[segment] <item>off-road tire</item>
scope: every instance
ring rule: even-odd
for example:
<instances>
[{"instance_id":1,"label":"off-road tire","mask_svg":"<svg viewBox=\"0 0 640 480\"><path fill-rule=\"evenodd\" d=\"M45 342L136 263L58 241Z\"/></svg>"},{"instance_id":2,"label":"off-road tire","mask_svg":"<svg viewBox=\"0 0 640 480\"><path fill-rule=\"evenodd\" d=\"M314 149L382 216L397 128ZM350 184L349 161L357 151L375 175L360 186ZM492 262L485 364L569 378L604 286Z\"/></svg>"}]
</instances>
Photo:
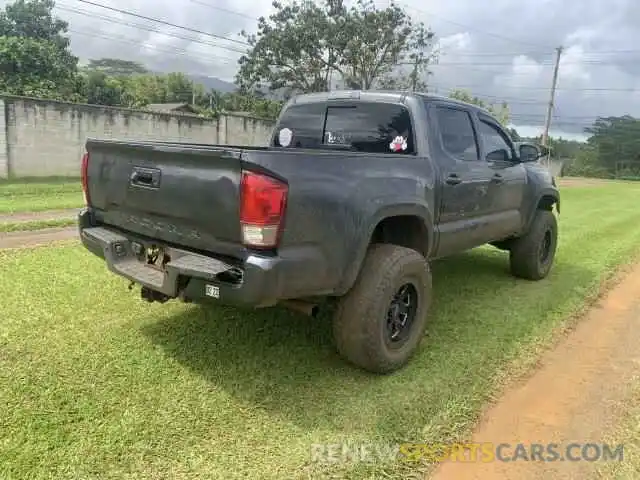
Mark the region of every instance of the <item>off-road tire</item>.
<instances>
[{"instance_id":1,"label":"off-road tire","mask_svg":"<svg viewBox=\"0 0 640 480\"><path fill-rule=\"evenodd\" d=\"M517 277L532 280L541 280L548 275L554 262L557 245L558 231L557 219L552 211L540 209L536 212L530 228L527 234L514 240L510 249L510 265L512 274ZM545 237L549 238L548 254L544 256L540 254L545 248Z\"/></svg>"},{"instance_id":2,"label":"off-road tire","mask_svg":"<svg viewBox=\"0 0 640 480\"><path fill-rule=\"evenodd\" d=\"M392 372L404 366L416 350L424 335L427 324L427 316L431 301L432 281L428 262L421 254L408 248L387 244L372 245L365 258L359 275L352 289L340 299L333 320L333 334L336 347L341 356L353 364L370 372L383 374ZM387 324L387 313L393 297L397 290L407 283L415 288L417 303L415 314L404 344L395 348L390 348L385 339Z\"/></svg>"}]
</instances>

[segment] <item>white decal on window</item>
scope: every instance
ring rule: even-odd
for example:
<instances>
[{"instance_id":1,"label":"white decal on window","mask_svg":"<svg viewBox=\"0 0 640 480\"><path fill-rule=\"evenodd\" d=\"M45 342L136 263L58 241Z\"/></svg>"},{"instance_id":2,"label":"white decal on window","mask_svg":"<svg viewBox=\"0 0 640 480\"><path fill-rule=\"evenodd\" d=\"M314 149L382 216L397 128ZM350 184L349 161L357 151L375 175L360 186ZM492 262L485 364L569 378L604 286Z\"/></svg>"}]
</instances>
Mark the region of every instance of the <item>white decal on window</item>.
<instances>
[{"instance_id":1,"label":"white decal on window","mask_svg":"<svg viewBox=\"0 0 640 480\"><path fill-rule=\"evenodd\" d=\"M293 131L288 128L284 128L280 130L279 135L279 142L280 146L284 147L288 147L291 143L293 135Z\"/></svg>"}]
</instances>

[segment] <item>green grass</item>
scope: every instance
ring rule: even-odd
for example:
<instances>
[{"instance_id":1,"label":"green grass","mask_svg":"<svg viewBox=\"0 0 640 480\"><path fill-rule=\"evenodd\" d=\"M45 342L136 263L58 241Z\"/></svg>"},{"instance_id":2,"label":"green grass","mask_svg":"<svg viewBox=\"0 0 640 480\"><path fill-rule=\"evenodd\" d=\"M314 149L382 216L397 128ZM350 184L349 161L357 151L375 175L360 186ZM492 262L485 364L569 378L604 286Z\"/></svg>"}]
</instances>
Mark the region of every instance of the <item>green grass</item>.
<instances>
[{"instance_id":1,"label":"green grass","mask_svg":"<svg viewBox=\"0 0 640 480\"><path fill-rule=\"evenodd\" d=\"M83 198L80 180L71 178L54 178L39 179L22 179L14 181L0 181L0 213L32 212L82 207L83 203Z\"/></svg>"},{"instance_id":2,"label":"green grass","mask_svg":"<svg viewBox=\"0 0 640 480\"><path fill-rule=\"evenodd\" d=\"M624 444L624 462L606 462L598 469L596 478L604 480L637 480L640 476L640 379L636 379L632 395L625 402L625 414L622 423L615 431L610 434L606 440L611 445L615 445Z\"/></svg>"},{"instance_id":3,"label":"green grass","mask_svg":"<svg viewBox=\"0 0 640 480\"><path fill-rule=\"evenodd\" d=\"M0 327L0 432L0 478L143 478L319 478L322 474L342 478L409 478L418 471L399 464L353 465L325 465L309 463L311 443L428 441L439 442L458 440L468 435L484 405L496 394L498 384L531 366L535 353L598 292L604 279L637 253L640 243L640 210L637 205L640 185L613 185L590 189L576 187L563 191L559 252L556 265L547 281L535 282L520 281L509 276L507 254L487 247L433 264L435 302L427 337L411 363L399 373L381 378L348 367L333 351L328 317L313 320L281 309L259 312L168 303L164 305L143 303L136 292L127 292L125 281L108 272L103 263L78 246L0 252L0 295L3 300Z\"/></svg>"},{"instance_id":4,"label":"green grass","mask_svg":"<svg viewBox=\"0 0 640 480\"><path fill-rule=\"evenodd\" d=\"M63 219L58 219L40 220L16 222L8 222L0 223L0 232L32 231L48 228L63 227L71 226L77 224L77 220L74 218L67 218Z\"/></svg>"}]
</instances>

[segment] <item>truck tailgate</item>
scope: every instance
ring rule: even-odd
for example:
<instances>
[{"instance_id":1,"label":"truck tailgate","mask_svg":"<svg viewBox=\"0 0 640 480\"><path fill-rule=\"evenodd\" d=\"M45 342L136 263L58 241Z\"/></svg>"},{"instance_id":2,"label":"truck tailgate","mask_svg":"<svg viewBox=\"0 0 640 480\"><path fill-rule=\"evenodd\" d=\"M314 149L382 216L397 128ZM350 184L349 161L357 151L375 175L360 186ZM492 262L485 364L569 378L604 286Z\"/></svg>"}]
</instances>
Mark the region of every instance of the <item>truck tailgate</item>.
<instances>
[{"instance_id":1,"label":"truck tailgate","mask_svg":"<svg viewBox=\"0 0 640 480\"><path fill-rule=\"evenodd\" d=\"M157 142L122 142L89 139L86 145L88 156L88 183L89 201L99 222L170 243L201 249L217 246L220 253L230 253L240 245L239 204L239 190L242 150L232 147L197 145Z\"/></svg>"}]
</instances>

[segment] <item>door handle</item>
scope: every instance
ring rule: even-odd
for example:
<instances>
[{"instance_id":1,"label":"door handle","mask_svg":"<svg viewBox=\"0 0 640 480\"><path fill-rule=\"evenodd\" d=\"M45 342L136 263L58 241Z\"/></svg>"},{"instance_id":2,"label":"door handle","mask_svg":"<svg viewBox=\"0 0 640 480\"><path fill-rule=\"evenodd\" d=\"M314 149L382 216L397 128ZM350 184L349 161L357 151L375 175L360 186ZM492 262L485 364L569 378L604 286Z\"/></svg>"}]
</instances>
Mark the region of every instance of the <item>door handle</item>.
<instances>
[{"instance_id":1,"label":"door handle","mask_svg":"<svg viewBox=\"0 0 640 480\"><path fill-rule=\"evenodd\" d=\"M139 167L134 167L131 173L130 178L130 182L132 186L144 187L149 188L158 188L160 185L160 180L161 174L159 169Z\"/></svg>"},{"instance_id":2,"label":"door handle","mask_svg":"<svg viewBox=\"0 0 640 480\"><path fill-rule=\"evenodd\" d=\"M492 178L491 181L494 183L502 183L504 180L503 176L501 174L495 173Z\"/></svg>"},{"instance_id":3,"label":"door handle","mask_svg":"<svg viewBox=\"0 0 640 480\"><path fill-rule=\"evenodd\" d=\"M462 181L462 179L456 174L451 174L446 178L445 182L449 185L457 185L461 183Z\"/></svg>"}]
</instances>

